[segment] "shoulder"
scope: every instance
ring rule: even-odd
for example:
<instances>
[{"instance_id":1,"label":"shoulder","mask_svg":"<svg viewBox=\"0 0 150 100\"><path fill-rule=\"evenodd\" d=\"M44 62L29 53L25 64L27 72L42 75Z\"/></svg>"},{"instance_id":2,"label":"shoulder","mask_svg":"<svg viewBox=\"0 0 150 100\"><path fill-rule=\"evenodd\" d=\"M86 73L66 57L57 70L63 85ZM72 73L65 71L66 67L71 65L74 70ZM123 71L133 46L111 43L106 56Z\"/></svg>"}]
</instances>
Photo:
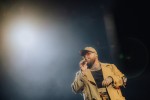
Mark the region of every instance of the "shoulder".
<instances>
[{"instance_id":1,"label":"shoulder","mask_svg":"<svg viewBox=\"0 0 150 100\"><path fill-rule=\"evenodd\" d=\"M108 63L100 62L101 65L106 67L114 65L115 64Z\"/></svg>"},{"instance_id":2,"label":"shoulder","mask_svg":"<svg viewBox=\"0 0 150 100\"><path fill-rule=\"evenodd\" d=\"M116 66L114 64L110 63L104 63L100 62L103 67L111 68L112 70L113 66Z\"/></svg>"},{"instance_id":3,"label":"shoulder","mask_svg":"<svg viewBox=\"0 0 150 100\"><path fill-rule=\"evenodd\" d=\"M79 70L76 72L76 76L77 75L81 74L81 70Z\"/></svg>"}]
</instances>

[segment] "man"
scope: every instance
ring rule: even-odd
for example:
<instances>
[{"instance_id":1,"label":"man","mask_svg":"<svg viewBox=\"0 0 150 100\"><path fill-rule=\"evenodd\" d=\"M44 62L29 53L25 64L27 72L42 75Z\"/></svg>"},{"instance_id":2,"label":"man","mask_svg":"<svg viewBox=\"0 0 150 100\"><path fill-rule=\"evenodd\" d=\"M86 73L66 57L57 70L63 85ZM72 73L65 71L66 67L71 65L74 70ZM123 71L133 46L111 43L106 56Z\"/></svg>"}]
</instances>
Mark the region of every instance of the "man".
<instances>
[{"instance_id":1,"label":"man","mask_svg":"<svg viewBox=\"0 0 150 100\"><path fill-rule=\"evenodd\" d=\"M82 92L84 99L85 100L125 100L125 97L123 97L120 88L120 86L125 86L126 84L127 79L124 74L121 73L114 64L103 63L99 61L97 51L92 47L85 47L80 53L83 58L80 62L79 64L80 66L80 72L79 70L76 74L76 76L72 84L71 83L72 90L76 93L80 93Z\"/></svg>"}]
</instances>

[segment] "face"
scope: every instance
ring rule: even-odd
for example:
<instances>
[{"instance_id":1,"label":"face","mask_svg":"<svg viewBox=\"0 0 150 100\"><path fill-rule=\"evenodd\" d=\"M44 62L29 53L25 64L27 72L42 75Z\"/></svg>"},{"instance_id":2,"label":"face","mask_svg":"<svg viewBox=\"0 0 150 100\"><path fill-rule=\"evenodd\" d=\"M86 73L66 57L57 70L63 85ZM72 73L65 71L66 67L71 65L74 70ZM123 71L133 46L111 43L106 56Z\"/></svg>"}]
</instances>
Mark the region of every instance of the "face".
<instances>
[{"instance_id":1,"label":"face","mask_svg":"<svg viewBox=\"0 0 150 100\"><path fill-rule=\"evenodd\" d=\"M97 60L97 55L95 53L91 52L87 52L84 56L84 57L87 62L88 69L89 68L91 68L95 62L96 58Z\"/></svg>"}]
</instances>

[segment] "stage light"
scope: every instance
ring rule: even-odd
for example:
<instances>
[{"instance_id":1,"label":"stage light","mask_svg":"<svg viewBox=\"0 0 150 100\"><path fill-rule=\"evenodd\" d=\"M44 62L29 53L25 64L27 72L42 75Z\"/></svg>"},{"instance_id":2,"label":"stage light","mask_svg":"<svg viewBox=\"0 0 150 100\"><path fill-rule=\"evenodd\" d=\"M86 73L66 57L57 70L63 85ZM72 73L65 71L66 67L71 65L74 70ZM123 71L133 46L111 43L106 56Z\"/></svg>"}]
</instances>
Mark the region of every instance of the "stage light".
<instances>
[{"instance_id":1,"label":"stage light","mask_svg":"<svg viewBox=\"0 0 150 100\"><path fill-rule=\"evenodd\" d=\"M18 47L25 49L28 49L34 47L34 44L35 46L38 38L38 34L35 32L37 32L36 25L33 24L35 23L31 23L33 22L27 19L21 19L19 20L13 21L15 22L10 24L13 26L10 26L9 33L9 38L11 42L12 40L12 44L14 44Z\"/></svg>"}]
</instances>

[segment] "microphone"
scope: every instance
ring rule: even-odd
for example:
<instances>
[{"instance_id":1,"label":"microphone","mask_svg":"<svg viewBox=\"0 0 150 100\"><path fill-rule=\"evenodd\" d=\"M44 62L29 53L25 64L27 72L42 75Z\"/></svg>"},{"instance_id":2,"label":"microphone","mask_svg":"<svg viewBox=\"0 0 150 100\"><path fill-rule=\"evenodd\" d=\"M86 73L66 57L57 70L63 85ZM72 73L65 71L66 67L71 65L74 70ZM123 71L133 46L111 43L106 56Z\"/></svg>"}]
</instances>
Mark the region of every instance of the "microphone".
<instances>
[{"instance_id":1,"label":"microphone","mask_svg":"<svg viewBox=\"0 0 150 100\"><path fill-rule=\"evenodd\" d=\"M81 64L84 65L87 61L85 59L84 57Z\"/></svg>"}]
</instances>

